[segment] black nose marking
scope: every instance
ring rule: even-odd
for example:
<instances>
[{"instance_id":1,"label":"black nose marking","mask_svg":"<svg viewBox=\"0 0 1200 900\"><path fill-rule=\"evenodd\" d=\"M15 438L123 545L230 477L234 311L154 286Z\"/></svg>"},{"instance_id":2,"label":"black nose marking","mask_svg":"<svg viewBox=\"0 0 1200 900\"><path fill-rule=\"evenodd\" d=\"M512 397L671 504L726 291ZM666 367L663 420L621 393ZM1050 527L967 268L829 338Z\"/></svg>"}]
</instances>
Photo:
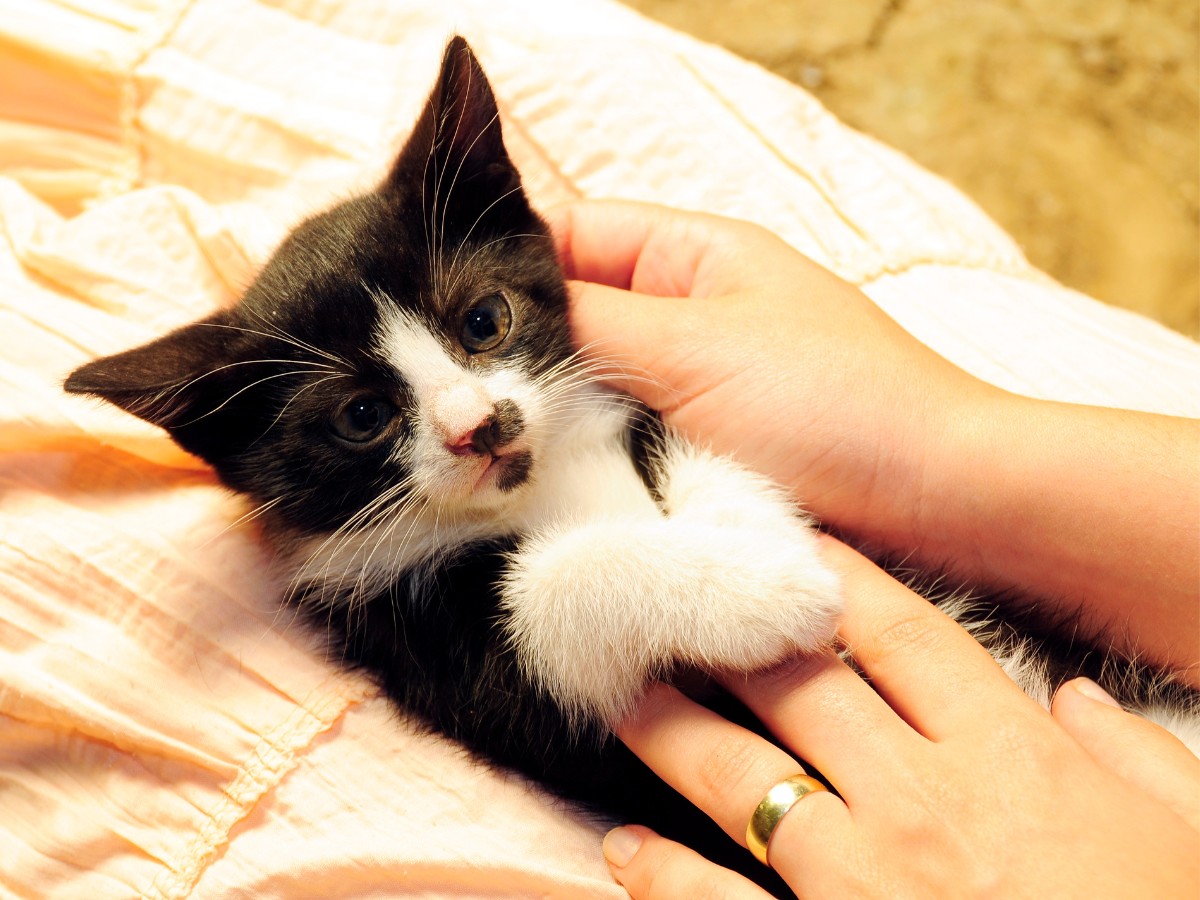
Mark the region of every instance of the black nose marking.
<instances>
[{"instance_id":1,"label":"black nose marking","mask_svg":"<svg viewBox=\"0 0 1200 900\"><path fill-rule=\"evenodd\" d=\"M494 425L497 441L497 446L502 446L518 438L524 430L525 425L523 417L519 408L515 402L509 399L501 399L494 405Z\"/></svg>"},{"instance_id":2,"label":"black nose marking","mask_svg":"<svg viewBox=\"0 0 1200 900\"><path fill-rule=\"evenodd\" d=\"M483 421L472 434L470 444L475 453L482 455L493 455L498 443L499 431L497 418L493 414Z\"/></svg>"},{"instance_id":3,"label":"black nose marking","mask_svg":"<svg viewBox=\"0 0 1200 900\"><path fill-rule=\"evenodd\" d=\"M471 448L478 454L495 455L495 451L519 437L524 429L524 421L518 406L512 400L502 399L495 404L492 412L475 430L471 436Z\"/></svg>"}]
</instances>

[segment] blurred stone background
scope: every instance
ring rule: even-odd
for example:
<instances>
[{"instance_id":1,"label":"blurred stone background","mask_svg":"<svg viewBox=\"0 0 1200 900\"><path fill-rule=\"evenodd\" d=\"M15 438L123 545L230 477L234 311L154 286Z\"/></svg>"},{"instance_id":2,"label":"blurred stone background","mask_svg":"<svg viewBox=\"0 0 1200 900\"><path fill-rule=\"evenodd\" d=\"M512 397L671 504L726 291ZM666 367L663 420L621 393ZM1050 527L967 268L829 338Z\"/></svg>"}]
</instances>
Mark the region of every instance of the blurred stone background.
<instances>
[{"instance_id":1,"label":"blurred stone background","mask_svg":"<svg viewBox=\"0 0 1200 900\"><path fill-rule=\"evenodd\" d=\"M625 0L641 13L738 53L805 87L846 123L884 141L956 184L1014 236L1034 264L1064 283L1100 299L1144 313L1195 338L1200 330L1200 4L1195 0L685 0Z\"/></svg>"}]
</instances>

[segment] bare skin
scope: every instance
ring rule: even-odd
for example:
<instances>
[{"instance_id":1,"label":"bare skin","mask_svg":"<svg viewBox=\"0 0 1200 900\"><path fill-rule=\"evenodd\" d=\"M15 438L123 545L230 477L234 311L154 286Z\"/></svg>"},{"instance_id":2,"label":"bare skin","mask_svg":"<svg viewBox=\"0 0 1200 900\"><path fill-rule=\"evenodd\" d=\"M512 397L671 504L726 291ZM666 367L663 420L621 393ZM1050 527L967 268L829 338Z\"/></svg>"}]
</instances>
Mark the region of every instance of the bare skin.
<instances>
[{"instance_id":1,"label":"bare skin","mask_svg":"<svg viewBox=\"0 0 1200 900\"><path fill-rule=\"evenodd\" d=\"M849 535L983 584L1021 589L1057 601L1127 653L1142 653L1200 684L1200 426L1191 420L1028 400L980 383L910 337L859 292L754 225L634 204L584 203L558 210L552 219L574 292L573 325L578 343L634 375L619 382L686 435L733 455L791 488L802 504ZM770 862L801 896L1194 896L1200 884L1200 763L1172 735L1113 706L1089 681L1062 687L1050 715L1023 695L959 627L850 549L830 537L825 556L844 578L847 607L840 635L876 689L829 655L727 685L774 731L785 752L661 687L618 730L624 742L742 843L750 813L769 787L811 761L839 791L807 796L785 817L771 844ZM638 826L612 832L604 846L615 876L634 897L763 896L754 886Z\"/></svg>"}]
</instances>

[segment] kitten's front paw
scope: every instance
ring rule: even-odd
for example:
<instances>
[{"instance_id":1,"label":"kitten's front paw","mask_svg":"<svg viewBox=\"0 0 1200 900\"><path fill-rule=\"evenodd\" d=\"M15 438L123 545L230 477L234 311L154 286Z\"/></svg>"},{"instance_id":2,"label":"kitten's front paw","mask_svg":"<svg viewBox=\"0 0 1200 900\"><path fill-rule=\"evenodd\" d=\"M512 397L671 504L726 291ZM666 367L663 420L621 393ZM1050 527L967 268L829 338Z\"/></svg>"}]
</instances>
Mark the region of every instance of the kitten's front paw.
<instances>
[{"instance_id":1,"label":"kitten's front paw","mask_svg":"<svg viewBox=\"0 0 1200 900\"><path fill-rule=\"evenodd\" d=\"M711 454L681 441L668 442L661 455L661 491L668 516L678 530L704 526L702 545L711 546L710 555L725 566L716 583L724 590L715 595L707 615L697 611L696 633L681 642L680 651L686 659L703 665L744 670L771 665L791 653L814 651L832 641L842 606L837 579L819 559L814 529L779 486L729 459Z\"/></svg>"},{"instance_id":2,"label":"kitten's front paw","mask_svg":"<svg viewBox=\"0 0 1200 900\"><path fill-rule=\"evenodd\" d=\"M598 522L527 541L512 558L502 593L507 629L523 671L572 715L614 723L630 710L651 680L664 676L681 662L711 669L755 670L767 667L792 654L813 652L831 643L841 608L837 579L818 559L813 533L803 521L791 515L768 522L768 527L722 526L706 521L624 519Z\"/></svg>"},{"instance_id":3,"label":"kitten's front paw","mask_svg":"<svg viewBox=\"0 0 1200 900\"><path fill-rule=\"evenodd\" d=\"M644 523L596 523L558 533L530 538L512 555L502 590L502 607L507 615L506 629L518 660L527 677L554 699L572 717L614 724L631 710L651 679L660 674L670 655L668 629L646 626L657 618L650 609L667 599L658 587L663 561L654 559L650 548L635 536Z\"/></svg>"},{"instance_id":4,"label":"kitten's front paw","mask_svg":"<svg viewBox=\"0 0 1200 900\"><path fill-rule=\"evenodd\" d=\"M681 635L677 650L679 658L706 668L751 671L767 668L792 655L816 652L832 644L843 605L838 577L819 559L814 531L798 517L774 522L767 528L713 528L710 537L725 567L702 609L698 609Z\"/></svg>"}]
</instances>

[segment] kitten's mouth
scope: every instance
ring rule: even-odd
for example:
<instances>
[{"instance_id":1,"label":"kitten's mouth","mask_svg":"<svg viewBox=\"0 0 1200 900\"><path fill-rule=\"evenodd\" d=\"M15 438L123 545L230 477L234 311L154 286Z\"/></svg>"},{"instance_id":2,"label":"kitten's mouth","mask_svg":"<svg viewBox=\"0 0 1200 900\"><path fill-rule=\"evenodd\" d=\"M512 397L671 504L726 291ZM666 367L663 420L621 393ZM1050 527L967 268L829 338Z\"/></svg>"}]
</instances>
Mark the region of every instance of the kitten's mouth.
<instances>
[{"instance_id":1,"label":"kitten's mouth","mask_svg":"<svg viewBox=\"0 0 1200 900\"><path fill-rule=\"evenodd\" d=\"M510 452L489 454L486 465L474 485L473 491L477 492L489 486L493 486L502 493L510 492L526 482L531 472L533 460L532 453L527 450L514 450Z\"/></svg>"}]
</instances>

